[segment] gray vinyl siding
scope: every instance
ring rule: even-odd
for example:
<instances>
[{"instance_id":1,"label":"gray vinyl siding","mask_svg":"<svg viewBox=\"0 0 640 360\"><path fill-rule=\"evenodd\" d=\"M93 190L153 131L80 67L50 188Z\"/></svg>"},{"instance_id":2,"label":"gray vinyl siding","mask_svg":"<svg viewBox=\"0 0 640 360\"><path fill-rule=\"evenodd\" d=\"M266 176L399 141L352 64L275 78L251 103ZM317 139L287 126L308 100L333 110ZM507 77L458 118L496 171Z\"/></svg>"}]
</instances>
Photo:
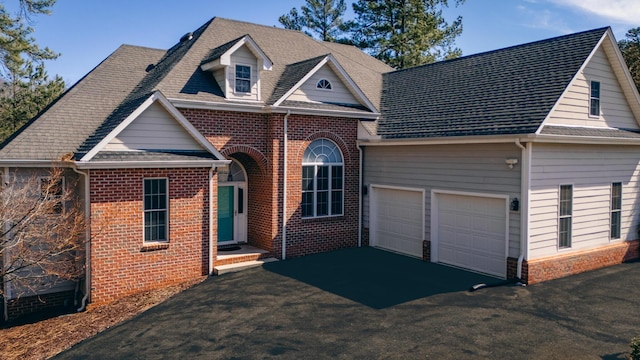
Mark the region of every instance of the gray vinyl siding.
<instances>
[{"instance_id":1,"label":"gray vinyl siding","mask_svg":"<svg viewBox=\"0 0 640 360\"><path fill-rule=\"evenodd\" d=\"M104 149L106 151L141 150L192 150L199 151L203 149L183 127L159 103L155 103L150 106L126 128L106 145Z\"/></svg>"},{"instance_id":2,"label":"gray vinyl siding","mask_svg":"<svg viewBox=\"0 0 640 360\"><path fill-rule=\"evenodd\" d=\"M505 163L506 158L520 158L521 150L513 144L484 144L480 145L453 145L364 147L364 156L363 181L365 186L371 184L425 189L425 239L430 240L431 189L507 195L511 198L517 197L521 201L520 188L520 163L511 170ZM515 257L519 256L520 225L520 212L511 211L509 217L509 256ZM363 203L364 226L369 228L369 196L364 196Z\"/></svg>"},{"instance_id":3,"label":"gray vinyl siding","mask_svg":"<svg viewBox=\"0 0 640 360\"><path fill-rule=\"evenodd\" d=\"M51 276L42 278L40 282L42 285L36 288L20 288L15 284L9 284L7 298L10 299L22 296L44 295L45 294L69 291L75 289L76 284L72 281L55 281L54 277ZM5 181L9 181L26 182L42 177L46 177L51 174L47 169L39 168L32 169L20 168L10 168ZM67 170L64 174L64 180L66 188L73 187L77 189L77 195L78 203L84 205L84 180L71 170ZM30 270L37 274L39 270ZM24 269L24 274L30 269ZM65 204L65 206L72 206L72 204ZM11 256L10 251L6 256Z\"/></svg>"},{"instance_id":4,"label":"gray vinyl siding","mask_svg":"<svg viewBox=\"0 0 640 360\"><path fill-rule=\"evenodd\" d=\"M297 90L286 100L291 100L307 102L333 103L348 104L360 104L356 99L342 82L341 80L329 66L325 64L324 66L315 73ZM327 79L332 85L332 90L316 89L317 82L322 79Z\"/></svg>"},{"instance_id":5,"label":"gray vinyl siding","mask_svg":"<svg viewBox=\"0 0 640 360\"><path fill-rule=\"evenodd\" d=\"M638 194L638 175L640 171L640 152L638 147L624 146L602 146L534 144L532 156L530 227L530 245L528 258L532 259L601 246L617 241L637 239L638 211L635 205ZM559 185L573 185L572 245L570 249L558 249L558 207ZM611 186L612 182L622 182L621 239L610 240L610 208Z\"/></svg>"},{"instance_id":6,"label":"gray vinyl siding","mask_svg":"<svg viewBox=\"0 0 640 360\"><path fill-rule=\"evenodd\" d=\"M550 115L545 124L552 125L587 126L634 129L638 130L639 126L635 119L616 76L603 49L599 47L582 72L579 73L570 85L568 90L559 101L558 105ZM589 116L590 87L590 81L600 81L600 117Z\"/></svg>"}]
</instances>

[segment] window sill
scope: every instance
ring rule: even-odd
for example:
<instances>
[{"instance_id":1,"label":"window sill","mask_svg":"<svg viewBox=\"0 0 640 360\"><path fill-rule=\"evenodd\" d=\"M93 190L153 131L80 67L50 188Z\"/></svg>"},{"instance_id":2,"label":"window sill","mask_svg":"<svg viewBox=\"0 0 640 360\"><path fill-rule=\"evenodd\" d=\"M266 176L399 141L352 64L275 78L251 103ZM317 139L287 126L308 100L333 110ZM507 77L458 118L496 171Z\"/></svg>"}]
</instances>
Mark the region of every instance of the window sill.
<instances>
[{"instance_id":1,"label":"window sill","mask_svg":"<svg viewBox=\"0 0 640 360\"><path fill-rule=\"evenodd\" d=\"M169 243L167 242L165 243L156 243L144 244L140 251L141 252L148 252L153 251L164 250L169 248Z\"/></svg>"}]
</instances>

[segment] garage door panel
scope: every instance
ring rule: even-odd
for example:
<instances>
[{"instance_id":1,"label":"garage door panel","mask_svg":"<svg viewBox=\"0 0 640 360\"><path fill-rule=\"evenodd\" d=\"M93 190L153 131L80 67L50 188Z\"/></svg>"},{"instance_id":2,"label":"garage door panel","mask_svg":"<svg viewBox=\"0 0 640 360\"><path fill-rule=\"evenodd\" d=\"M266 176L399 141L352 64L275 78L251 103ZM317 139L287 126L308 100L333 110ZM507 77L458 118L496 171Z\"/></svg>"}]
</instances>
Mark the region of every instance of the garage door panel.
<instances>
[{"instance_id":1,"label":"garage door panel","mask_svg":"<svg viewBox=\"0 0 640 360\"><path fill-rule=\"evenodd\" d=\"M420 257L422 256L423 223L423 212L424 208L423 195L421 191L382 188L374 187L372 199L375 203L371 204L373 225L371 237L372 245L397 252Z\"/></svg>"},{"instance_id":2,"label":"garage door panel","mask_svg":"<svg viewBox=\"0 0 640 360\"><path fill-rule=\"evenodd\" d=\"M437 218L436 243L438 255L438 261L449 264L504 277L506 273L506 203L504 199L478 196L450 194L437 194Z\"/></svg>"}]
</instances>

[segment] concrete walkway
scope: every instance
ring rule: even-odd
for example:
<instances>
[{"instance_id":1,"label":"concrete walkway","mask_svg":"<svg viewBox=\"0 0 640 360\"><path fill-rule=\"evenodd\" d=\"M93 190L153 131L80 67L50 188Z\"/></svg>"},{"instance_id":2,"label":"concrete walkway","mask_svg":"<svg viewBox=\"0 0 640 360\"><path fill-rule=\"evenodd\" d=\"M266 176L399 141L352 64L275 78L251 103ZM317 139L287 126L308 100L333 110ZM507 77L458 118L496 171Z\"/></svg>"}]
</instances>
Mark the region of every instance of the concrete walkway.
<instances>
[{"instance_id":1,"label":"concrete walkway","mask_svg":"<svg viewBox=\"0 0 640 360\"><path fill-rule=\"evenodd\" d=\"M640 335L640 263L631 263L527 287L508 285L467 292L470 286L480 282L493 283L496 279L369 248L344 250L267 264L262 267L211 278L121 325L108 330L60 355L58 359L187 358L218 359L444 359L627 359L631 337Z\"/></svg>"}]
</instances>

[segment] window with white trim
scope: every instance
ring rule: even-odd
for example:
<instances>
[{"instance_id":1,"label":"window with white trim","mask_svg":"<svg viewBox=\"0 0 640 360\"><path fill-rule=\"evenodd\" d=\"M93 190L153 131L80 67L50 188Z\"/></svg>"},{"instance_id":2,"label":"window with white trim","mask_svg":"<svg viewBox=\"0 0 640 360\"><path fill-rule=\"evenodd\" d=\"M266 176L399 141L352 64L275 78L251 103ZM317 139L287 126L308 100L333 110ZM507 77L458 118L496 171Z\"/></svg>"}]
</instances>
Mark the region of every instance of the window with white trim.
<instances>
[{"instance_id":1,"label":"window with white trim","mask_svg":"<svg viewBox=\"0 0 640 360\"><path fill-rule=\"evenodd\" d=\"M613 182L611 188L611 206L610 229L610 235L611 239L620 239L621 221L621 212L622 190L622 182Z\"/></svg>"},{"instance_id":2,"label":"window with white trim","mask_svg":"<svg viewBox=\"0 0 640 360\"><path fill-rule=\"evenodd\" d=\"M559 205L558 230L558 244L559 248L571 248L572 228L572 216L573 194L573 185L561 185L560 188Z\"/></svg>"},{"instance_id":3,"label":"window with white trim","mask_svg":"<svg viewBox=\"0 0 640 360\"><path fill-rule=\"evenodd\" d=\"M150 178L144 180L144 190L143 194L144 204L144 242L168 242L168 178Z\"/></svg>"},{"instance_id":4,"label":"window with white trim","mask_svg":"<svg viewBox=\"0 0 640 360\"><path fill-rule=\"evenodd\" d=\"M247 93L251 93L251 67L246 65L242 65L236 64L235 67L235 92Z\"/></svg>"},{"instance_id":5,"label":"window with white trim","mask_svg":"<svg viewBox=\"0 0 640 360\"><path fill-rule=\"evenodd\" d=\"M321 79L317 82L316 87L317 89L326 90L332 90L332 85L330 81L326 79Z\"/></svg>"},{"instance_id":6,"label":"window with white trim","mask_svg":"<svg viewBox=\"0 0 640 360\"><path fill-rule=\"evenodd\" d=\"M343 215L343 210L344 184L343 157L337 145L329 139L316 139L306 149L303 157L302 170L302 217L306 218L332 216Z\"/></svg>"},{"instance_id":7,"label":"window with white trim","mask_svg":"<svg viewBox=\"0 0 640 360\"><path fill-rule=\"evenodd\" d=\"M600 82L596 81L590 81L590 97L589 116L600 116Z\"/></svg>"}]
</instances>

